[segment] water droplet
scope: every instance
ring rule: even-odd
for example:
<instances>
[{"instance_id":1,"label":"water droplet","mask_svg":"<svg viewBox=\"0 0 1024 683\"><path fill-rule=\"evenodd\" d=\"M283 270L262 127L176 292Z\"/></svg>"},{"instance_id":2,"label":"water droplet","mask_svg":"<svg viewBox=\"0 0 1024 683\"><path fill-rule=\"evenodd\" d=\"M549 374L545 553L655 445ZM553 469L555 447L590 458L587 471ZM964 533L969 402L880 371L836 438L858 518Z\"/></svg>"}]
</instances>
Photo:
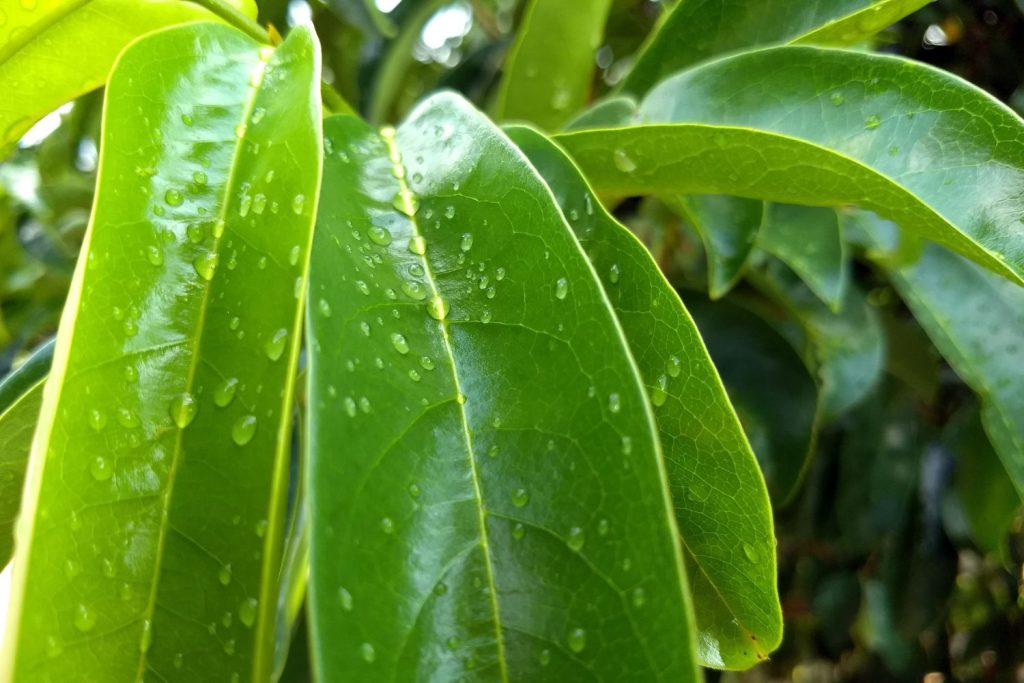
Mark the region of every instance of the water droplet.
<instances>
[{"instance_id":1,"label":"water droplet","mask_svg":"<svg viewBox=\"0 0 1024 683\"><path fill-rule=\"evenodd\" d=\"M663 406L667 399L667 376L663 374L658 377L656 386L652 388L650 396L652 404L656 407L660 407Z\"/></svg>"},{"instance_id":2,"label":"water droplet","mask_svg":"<svg viewBox=\"0 0 1024 683\"><path fill-rule=\"evenodd\" d=\"M568 293L568 283L566 278L562 277L556 281L554 292L556 298L560 300L564 300Z\"/></svg>"},{"instance_id":3,"label":"water droplet","mask_svg":"<svg viewBox=\"0 0 1024 683\"><path fill-rule=\"evenodd\" d=\"M460 247L461 251L466 252L470 251L472 248L474 239L472 233L464 233L461 238L460 243Z\"/></svg>"},{"instance_id":4,"label":"water droplet","mask_svg":"<svg viewBox=\"0 0 1024 683\"><path fill-rule=\"evenodd\" d=\"M578 654L586 647L586 633L584 629L578 627L571 630L568 636L568 645L571 651Z\"/></svg>"},{"instance_id":5,"label":"water droplet","mask_svg":"<svg viewBox=\"0 0 1024 683\"><path fill-rule=\"evenodd\" d=\"M232 577L232 569L230 564L227 564L220 569L218 573L218 579L222 586L226 586L230 584Z\"/></svg>"},{"instance_id":6,"label":"water droplet","mask_svg":"<svg viewBox=\"0 0 1024 683\"><path fill-rule=\"evenodd\" d=\"M303 194L298 194L293 197L291 204L292 211L297 215L301 215L304 207L305 197Z\"/></svg>"},{"instance_id":7,"label":"water droplet","mask_svg":"<svg viewBox=\"0 0 1024 683\"><path fill-rule=\"evenodd\" d=\"M610 522L606 519L602 519L598 521L597 529L598 535L602 537L606 536L608 534L610 527Z\"/></svg>"},{"instance_id":8,"label":"water droplet","mask_svg":"<svg viewBox=\"0 0 1024 683\"><path fill-rule=\"evenodd\" d=\"M137 415L130 409L122 407L117 410L115 415L118 422L123 427L127 429L132 429L139 426L139 420Z\"/></svg>"},{"instance_id":9,"label":"water droplet","mask_svg":"<svg viewBox=\"0 0 1024 683\"><path fill-rule=\"evenodd\" d=\"M254 528L255 533L257 537L262 538L265 534L268 527L268 521L264 519L260 519L256 524Z\"/></svg>"},{"instance_id":10,"label":"water droplet","mask_svg":"<svg viewBox=\"0 0 1024 683\"><path fill-rule=\"evenodd\" d=\"M106 457L99 455L93 458L90 464L90 473L95 480L101 482L109 480L113 474L113 469Z\"/></svg>"},{"instance_id":11,"label":"water droplet","mask_svg":"<svg viewBox=\"0 0 1024 683\"><path fill-rule=\"evenodd\" d=\"M840 106L844 103L845 99L844 95L839 92L834 92L830 97L831 103L835 106Z\"/></svg>"},{"instance_id":12,"label":"water droplet","mask_svg":"<svg viewBox=\"0 0 1024 683\"><path fill-rule=\"evenodd\" d=\"M452 204L445 208L445 217L449 219L453 219L455 215L455 208Z\"/></svg>"},{"instance_id":13,"label":"water droplet","mask_svg":"<svg viewBox=\"0 0 1024 683\"><path fill-rule=\"evenodd\" d=\"M376 652L374 647L369 643L363 643L360 647L360 653L363 660L367 663L373 663L376 658Z\"/></svg>"},{"instance_id":14,"label":"water droplet","mask_svg":"<svg viewBox=\"0 0 1024 683\"><path fill-rule=\"evenodd\" d=\"M622 436L622 453L625 457L632 453L633 443L632 438L628 436Z\"/></svg>"},{"instance_id":15,"label":"water droplet","mask_svg":"<svg viewBox=\"0 0 1024 683\"><path fill-rule=\"evenodd\" d=\"M390 341L397 352L403 355L407 354L409 351L409 346L404 336L400 333L395 332L390 335Z\"/></svg>"},{"instance_id":16,"label":"water droplet","mask_svg":"<svg viewBox=\"0 0 1024 683\"><path fill-rule=\"evenodd\" d=\"M107 417L105 413L97 409L91 409L88 415L88 421L90 426L94 431L98 432L103 430L107 423Z\"/></svg>"},{"instance_id":17,"label":"water droplet","mask_svg":"<svg viewBox=\"0 0 1024 683\"><path fill-rule=\"evenodd\" d=\"M392 235L387 229L379 226L372 226L367 232L368 239L379 246L388 246L392 241Z\"/></svg>"},{"instance_id":18,"label":"water droplet","mask_svg":"<svg viewBox=\"0 0 1024 683\"><path fill-rule=\"evenodd\" d=\"M614 393L609 394L608 403L609 410L613 413L618 413L621 408L621 399L618 393Z\"/></svg>"},{"instance_id":19,"label":"water droplet","mask_svg":"<svg viewBox=\"0 0 1024 683\"><path fill-rule=\"evenodd\" d=\"M232 428L232 438L235 443L240 446L244 446L252 440L256 432L257 420L254 415L245 415L238 419L234 424Z\"/></svg>"},{"instance_id":20,"label":"water droplet","mask_svg":"<svg viewBox=\"0 0 1024 683\"><path fill-rule=\"evenodd\" d=\"M481 322L485 324L490 323L492 319L492 312L488 309L484 309L481 313Z\"/></svg>"},{"instance_id":21,"label":"water droplet","mask_svg":"<svg viewBox=\"0 0 1024 683\"><path fill-rule=\"evenodd\" d=\"M343 406L346 413L350 418L356 416L357 412L357 407L355 401L350 397L346 397L343 401Z\"/></svg>"},{"instance_id":22,"label":"water droplet","mask_svg":"<svg viewBox=\"0 0 1024 683\"><path fill-rule=\"evenodd\" d=\"M406 281L402 283L401 288L404 293L415 301L423 301L427 296L427 291L423 284L415 281Z\"/></svg>"},{"instance_id":23,"label":"water droplet","mask_svg":"<svg viewBox=\"0 0 1024 683\"><path fill-rule=\"evenodd\" d=\"M393 197L393 207L401 213L409 217L413 217L419 209L419 201L418 197L408 192L400 191Z\"/></svg>"},{"instance_id":24,"label":"water droplet","mask_svg":"<svg viewBox=\"0 0 1024 683\"><path fill-rule=\"evenodd\" d=\"M512 502L515 507L520 508L524 507L529 502L529 494L525 489L519 488L514 491L512 495Z\"/></svg>"},{"instance_id":25,"label":"water droplet","mask_svg":"<svg viewBox=\"0 0 1024 683\"><path fill-rule=\"evenodd\" d=\"M197 224L189 224L186 228L186 235L189 241L194 244L198 244L201 243L204 237L203 230L201 226Z\"/></svg>"},{"instance_id":26,"label":"water droplet","mask_svg":"<svg viewBox=\"0 0 1024 683\"><path fill-rule=\"evenodd\" d=\"M368 284L365 281L359 280L355 282L357 288L361 293L368 296L370 292Z\"/></svg>"},{"instance_id":27,"label":"water droplet","mask_svg":"<svg viewBox=\"0 0 1024 683\"><path fill-rule=\"evenodd\" d=\"M745 542L742 545L744 554L749 562L755 562L759 559L759 555L755 547Z\"/></svg>"},{"instance_id":28,"label":"water droplet","mask_svg":"<svg viewBox=\"0 0 1024 683\"><path fill-rule=\"evenodd\" d=\"M238 378L227 378L216 387L214 394L214 401L215 405L222 408L231 404L234 399L239 383Z\"/></svg>"},{"instance_id":29,"label":"water droplet","mask_svg":"<svg viewBox=\"0 0 1024 683\"><path fill-rule=\"evenodd\" d=\"M667 370L669 375L673 378L679 377L681 370L681 362L679 358L675 356L670 357Z\"/></svg>"},{"instance_id":30,"label":"water droplet","mask_svg":"<svg viewBox=\"0 0 1024 683\"><path fill-rule=\"evenodd\" d=\"M426 250L426 239L419 235L412 236L408 243L408 248L410 252L421 256L425 254Z\"/></svg>"},{"instance_id":31,"label":"water droplet","mask_svg":"<svg viewBox=\"0 0 1024 683\"><path fill-rule=\"evenodd\" d=\"M96 624L96 614L84 604L78 604L75 611L74 622L75 627L81 632L86 633L92 630Z\"/></svg>"},{"instance_id":32,"label":"water droplet","mask_svg":"<svg viewBox=\"0 0 1024 683\"><path fill-rule=\"evenodd\" d=\"M435 367L435 363L430 357L426 356L422 356L420 359L420 365L426 370L433 370Z\"/></svg>"},{"instance_id":33,"label":"water droplet","mask_svg":"<svg viewBox=\"0 0 1024 683\"><path fill-rule=\"evenodd\" d=\"M878 115L871 115L866 119L864 124L867 129L874 129L880 127L881 120Z\"/></svg>"},{"instance_id":34,"label":"water droplet","mask_svg":"<svg viewBox=\"0 0 1024 683\"><path fill-rule=\"evenodd\" d=\"M239 605L238 612L238 616L241 623L250 629L255 622L257 613L258 601L254 598L248 598Z\"/></svg>"},{"instance_id":35,"label":"water droplet","mask_svg":"<svg viewBox=\"0 0 1024 683\"><path fill-rule=\"evenodd\" d=\"M140 653L147 653L151 646L153 637L152 621L148 619L143 621L142 631L139 646Z\"/></svg>"},{"instance_id":36,"label":"water droplet","mask_svg":"<svg viewBox=\"0 0 1024 683\"><path fill-rule=\"evenodd\" d=\"M637 609L642 608L646 601L645 590L641 587L635 587L630 593L630 601L633 607Z\"/></svg>"},{"instance_id":37,"label":"water droplet","mask_svg":"<svg viewBox=\"0 0 1024 683\"><path fill-rule=\"evenodd\" d=\"M189 393L185 393L172 399L170 406L170 414L175 424L181 429L188 427L196 416L197 408L195 397Z\"/></svg>"},{"instance_id":38,"label":"water droplet","mask_svg":"<svg viewBox=\"0 0 1024 683\"><path fill-rule=\"evenodd\" d=\"M330 318L332 313L331 308L329 304L325 299L321 298L318 302L318 310L321 316L325 318Z\"/></svg>"},{"instance_id":39,"label":"water droplet","mask_svg":"<svg viewBox=\"0 0 1024 683\"><path fill-rule=\"evenodd\" d=\"M284 328L279 328L274 334L266 343L264 349L267 356L271 361L276 361L280 359L285 349L288 339L288 331Z\"/></svg>"},{"instance_id":40,"label":"water droplet","mask_svg":"<svg viewBox=\"0 0 1024 683\"><path fill-rule=\"evenodd\" d=\"M631 173L635 171L637 167L636 161L629 157L625 150L618 149L613 152L613 163L618 170L624 173Z\"/></svg>"},{"instance_id":41,"label":"water droplet","mask_svg":"<svg viewBox=\"0 0 1024 683\"><path fill-rule=\"evenodd\" d=\"M353 608L353 598L350 592L345 587L339 587L339 597L342 609L346 611L351 611Z\"/></svg>"},{"instance_id":42,"label":"water droplet","mask_svg":"<svg viewBox=\"0 0 1024 683\"><path fill-rule=\"evenodd\" d=\"M436 320L440 321L445 319L449 310L447 302L439 296L435 295L430 300L427 305L427 311L430 316Z\"/></svg>"},{"instance_id":43,"label":"water droplet","mask_svg":"<svg viewBox=\"0 0 1024 683\"><path fill-rule=\"evenodd\" d=\"M64 562L64 574L67 580L73 579L81 573L81 565L76 560L69 558Z\"/></svg>"},{"instance_id":44,"label":"water droplet","mask_svg":"<svg viewBox=\"0 0 1024 683\"><path fill-rule=\"evenodd\" d=\"M212 280L216 272L219 259L217 252L207 252L197 257L193 262L193 266L197 274L205 280L208 281Z\"/></svg>"},{"instance_id":45,"label":"water droplet","mask_svg":"<svg viewBox=\"0 0 1024 683\"><path fill-rule=\"evenodd\" d=\"M585 533L581 527L572 527L569 532L566 541L569 548L575 552L579 552L585 544Z\"/></svg>"},{"instance_id":46,"label":"water droplet","mask_svg":"<svg viewBox=\"0 0 1024 683\"><path fill-rule=\"evenodd\" d=\"M225 654L232 655L236 652L236 643L235 639L229 639L224 642L223 647Z\"/></svg>"},{"instance_id":47,"label":"water droplet","mask_svg":"<svg viewBox=\"0 0 1024 683\"><path fill-rule=\"evenodd\" d=\"M208 180L206 173L202 171L195 171L193 174L193 180L196 185L200 186L204 186L207 184Z\"/></svg>"},{"instance_id":48,"label":"water droplet","mask_svg":"<svg viewBox=\"0 0 1024 683\"><path fill-rule=\"evenodd\" d=\"M252 199L252 210L255 215L261 215L265 210L267 199L265 195L261 193L257 193Z\"/></svg>"},{"instance_id":49,"label":"water droplet","mask_svg":"<svg viewBox=\"0 0 1024 683\"><path fill-rule=\"evenodd\" d=\"M380 522L380 527L382 531L386 534L390 535L394 533L395 529L393 520L389 517L383 517Z\"/></svg>"},{"instance_id":50,"label":"water droplet","mask_svg":"<svg viewBox=\"0 0 1024 683\"><path fill-rule=\"evenodd\" d=\"M538 660L541 666L545 667L549 665L551 661L551 651L545 648L539 653Z\"/></svg>"},{"instance_id":51,"label":"water droplet","mask_svg":"<svg viewBox=\"0 0 1024 683\"><path fill-rule=\"evenodd\" d=\"M149 262L155 266L161 266L164 261L163 253L157 246L151 245L146 248L146 255Z\"/></svg>"},{"instance_id":52,"label":"water droplet","mask_svg":"<svg viewBox=\"0 0 1024 683\"><path fill-rule=\"evenodd\" d=\"M525 537L525 526L521 523L516 523L512 530L512 537L516 540L520 540Z\"/></svg>"},{"instance_id":53,"label":"water droplet","mask_svg":"<svg viewBox=\"0 0 1024 683\"><path fill-rule=\"evenodd\" d=\"M180 206L183 202L184 198L181 192L175 189L168 189L164 195L165 202L170 206Z\"/></svg>"},{"instance_id":54,"label":"water droplet","mask_svg":"<svg viewBox=\"0 0 1024 683\"><path fill-rule=\"evenodd\" d=\"M620 277L620 268L617 264L613 264L609 270L609 279L612 284L618 284Z\"/></svg>"},{"instance_id":55,"label":"water droplet","mask_svg":"<svg viewBox=\"0 0 1024 683\"><path fill-rule=\"evenodd\" d=\"M409 378L414 382L419 382L421 379L420 373L414 369L409 369L408 374Z\"/></svg>"},{"instance_id":56,"label":"water droplet","mask_svg":"<svg viewBox=\"0 0 1024 683\"><path fill-rule=\"evenodd\" d=\"M183 124L187 126L192 126L194 122L193 118L190 114L186 113L182 113L180 117Z\"/></svg>"},{"instance_id":57,"label":"water droplet","mask_svg":"<svg viewBox=\"0 0 1024 683\"><path fill-rule=\"evenodd\" d=\"M172 662L174 668L179 670L183 667L184 659L183 653L178 652L174 656Z\"/></svg>"}]
</instances>

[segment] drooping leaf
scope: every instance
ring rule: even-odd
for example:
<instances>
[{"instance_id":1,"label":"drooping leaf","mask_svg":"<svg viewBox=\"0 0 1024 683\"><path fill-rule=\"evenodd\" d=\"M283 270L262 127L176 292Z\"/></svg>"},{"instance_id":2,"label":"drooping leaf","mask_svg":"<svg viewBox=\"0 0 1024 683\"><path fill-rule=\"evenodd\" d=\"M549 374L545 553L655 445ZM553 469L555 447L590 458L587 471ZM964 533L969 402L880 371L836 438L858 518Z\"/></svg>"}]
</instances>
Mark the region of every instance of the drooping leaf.
<instances>
[{"instance_id":1,"label":"drooping leaf","mask_svg":"<svg viewBox=\"0 0 1024 683\"><path fill-rule=\"evenodd\" d=\"M832 312L793 272L778 261L771 261L753 279L798 320L806 334L807 343L806 356L811 364L816 367L820 384L821 416L826 420L833 419L863 400L881 377L885 366L886 352L884 332L878 316L858 287L849 286L838 311Z\"/></svg>"},{"instance_id":2,"label":"drooping leaf","mask_svg":"<svg viewBox=\"0 0 1024 683\"><path fill-rule=\"evenodd\" d=\"M889 276L892 283L932 341L955 371L981 398L983 423L990 438L1018 492L1024 498L1024 345L1024 288L1002 279L960 257L934 245L925 245L916 261L907 262L880 248L874 254ZM885 243L884 232L895 227L866 214L858 214L857 221L880 244Z\"/></svg>"},{"instance_id":3,"label":"drooping leaf","mask_svg":"<svg viewBox=\"0 0 1024 683\"><path fill-rule=\"evenodd\" d=\"M791 0L688 0L678 3L651 35L621 87L622 92L642 96L664 78L676 72L716 56L758 46L785 43L798 43L839 46L851 45L870 37L926 4L931 0L830 0L826 2L795 2Z\"/></svg>"},{"instance_id":4,"label":"drooping leaf","mask_svg":"<svg viewBox=\"0 0 1024 683\"><path fill-rule=\"evenodd\" d=\"M766 218L758 239L758 246L787 264L830 309L838 311L842 303L849 277L849 264L838 215L835 209L771 203L766 210Z\"/></svg>"},{"instance_id":5,"label":"drooping leaf","mask_svg":"<svg viewBox=\"0 0 1024 683\"><path fill-rule=\"evenodd\" d=\"M612 2L608 0L529 0L505 65L503 77L499 85L494 110L497 119L530 122L547 129L557 129L584 106L590 93L595 65L594 55L600 44Z\"/></svg>"},{"instance_id":6,"label":"drooping leaf","mask_svg":"<svg viewBox=\"0 0 1024 683\"><path fill-rule=\"evenodd\" d=\"M600 283L545 185L513 145L461 99L445 93L423 103L398 130L378 133L352 117L333 117L324 124L335 151L325 162L325 190L319 214L310 288L310 442L309 497L312 519L310 600L312 656L321 681L378 681L429 676L438 680L589 680L594 678L698 680L693 627L680 540L646 389Z\"/></svg>"},{"instance_id":7,"label":"drooping leaf","mask_svg":"<svg viewBox=\"0 0 1024 683\"><path fill-rule=\"evenodd\" d=\"M644 125L564 133L557 140L569 149L598 191L622 194L725 193L792 203L828 206L855 203L889 217L905 229L945 245L1017 281L1024 282L1024 240L1020 239L1019 218L1024 212L1024 121L985 93L946 73L901 58L813 47L779 47L736 55L698 67L662 82L639 106Z\"/></svg>"},{"instance_id":8,"label":"drooping leaf","mask_svg":"<svg viewBox=\"0 0 1024 683\"><path fill-rule=\"evenodd\" d=\"M214 15L197 4L180 0L77 0L33 0L29 2L10 2L3 5L4 21L0 27L0 90L18 95L4 98L0 105L0 152L16 141L40 118L64 103L104 84L117 56L125 46L143 34L172 25L188 22L215 19ZM254 0L224 0L228 4L255 18L256 10Z\"/></svg>"},{"instance_id":9,"label":"drooping leaf","mask_svg":"<svg viewBox=\"0 0 1024 683\"><path fill-rule=\"evenodd\" d=\"M790 344L771 325L754 313L728 301L710 304L695 297L686 301L709 350L763 471L773 499L777 504L784 504L794 497L816 443L818 398L817 388L803 361Z\"/></svg>"},{"instance_id":10,"label":"drooping leaf","mask_svg":"<svg viewBox=\"0 0 1024 683\"><path fill-rule=\"evenodd\" d=\"M20 366L0 382L0 567L5 566L10 559L13 548L15 523L20 505L26 467L33 434L39 414L43 388L53 355L53 342L49 342L41 347Z\"/></svg>"},{"instance_id":11,"label":"drooping leaf","mask_svg":"<svg viewBox=\"0 0 1024 683\"><path fill-rule=\"evenodd\" d=\"M319 55L315 37L300 27L278 48L263 47L236 30L217 24L195 24L157 32L133 44L121 57L108 86L97 198L62 323L29 462L2 665L4 681L88 680L265 681L271 666L294 374L299 349L300 305L319 183L320 154Z\"/></svg>"},{"instance_id":12,"label":"drooping leaf","mask_svg":"<svg viewBox=\"0 0 1024 683\"><path fill-rule=\"evenodd\" d=\"M753 250L764 218L764 202L723 195L690 195L679 197L666 196L663 200L684 217L699 235L704 245L707 259L709 295L714 299L724 296L741 277Z\"/></svg>"},{"instance_id":13,"label":"drooping leaf","mask_svg":"<svg viewBox=\"0 0 1024 683\"><path fill-rule=\"evenodd\" d=\"M744 669L764 659L781 642L782 626L776 583L772 520L763 477L693 320L642 245L605 211L567 155L544 136L529 128L513 127L507 132L545 179L602 282L631 349L654 406L678 524L684 544L698 628L698 654L704 666Z\"/></svg>"}]
</instances>

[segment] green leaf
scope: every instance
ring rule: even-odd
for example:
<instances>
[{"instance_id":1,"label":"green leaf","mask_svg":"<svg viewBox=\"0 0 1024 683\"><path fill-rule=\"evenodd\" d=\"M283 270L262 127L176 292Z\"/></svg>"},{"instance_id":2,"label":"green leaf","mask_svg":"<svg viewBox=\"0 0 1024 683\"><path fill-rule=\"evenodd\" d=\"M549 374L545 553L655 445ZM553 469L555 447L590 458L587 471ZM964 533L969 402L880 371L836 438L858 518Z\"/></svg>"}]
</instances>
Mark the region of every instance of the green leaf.
<instances>
[{"instance_id":1,"label":"green leaf","mask_svg":"<svg viewBox=\"0 0 1024 683\"><path fill-rule=\"evenodd\" d=\"M566 124L565 128L571 130L617 126L628 124L631 118L636 112L638 104L634 98L618 96L602 100L582 112Z\"/></svg>"},{"instance_id":2,"label":"green leaf","mask_svg":"<svg viewBox=\"0 0 1024 683\"><path fill-rule=\"evenodd\" d=\"M27 2L4 4L4 24L0 27L0 90L18 95L5 98L0 105L0 152L15 142L40 118L64 103L103 85L118 54L131 42L145 33L176 24L215 19L214 15L196 4L179 0L149 0L141 3L136 0L34 0ZM254 18L256 10L254 0L224 0Z\"/></svg>"},{"instance_id":3,"label":"green leaf","mask_svg":"<svg viewBox=\"0 0 1024 683\"><path fill-rule=\"evenodd\" d=\"M443 93L420 105L398 131L377 132L352 117L332 117L324 125L336 152L325 161L325 189L317 226L310 290L310 467L307 481L312 519L310 597L312 657L322 682L407 680L427 672L436 680L488 680L699 679L693 648L694 635L680 541L647 392L600 282L542 180L507 139L463 100Z\"/></svg>"},{"instance_id":4,"label":"green leaf","mask_svg":"<svg viewBox=\"0 0 1024 683\"><path fill-rule=\"evenodd\" d=\"M320 154L319 57L317 42L307 29L297 28L278 49L262 46L235 30L218 24L195 24L157 32L133 44L120 58L107 90L96 202L61 326L29 462L1 677L11 681L218 680L265 681L271 667L294 375L300 344L300 305L319 183Z\"/></svg>"},{"instance_id":5,"label":"green leaf","mask_svg":"<svg viewBox=\"0 0 1024 683\"><path fill-rule=\"evenodd\" d=\"M533 123L547 129L558 128L583 107L589 97L595 64L594 55L601 42L612 0L529 0L514 42L507 59L495 102L494 113L498 120L519 120Z\"/></svg>"},{"instance_id":6,"label":"green leaf","mask_svg":"<svg viewBox=\"0 0 1024 683\"><path fill-rule=\"evenodd\" d=\"M53 357L53 342L47 342L19 367L0 382L0 566L5 566L10 559L14 543L14 527L20 505L25 473L32 437L39 414L44 383Z\"/></svg>"},{"instance_id":7,"label":"green leaf","mask_svg":"<svg viewBox=\"0 0 1024 683\"><path fill-rule=\"evenodd\" d=\"M707 259L709 293L712 299L717 299L725 295L733 287L743 274L752 253L765 217L764 202L722 195L690 195L680 197L667 196L662 199L687 220L700 237L704 245Z\"/></svg>"},{"instance_id":8,"label":"green leaf","mask_svg":"<svg viewBox=\"0 0 1024 683\"><path fill-rule=\"evenodd\" d=\"M605 211L567 155L544 136L529 128L511 127L508 133L545 179L602 282L631 349L653 404L679 527L685 548L698 629L698 653L703 666L746 668L764 659L781 641L782 623L777 590L772 520L764 479L693 320L642 244Z\"/></svg>"},{"instance_id":9,"label":"green leaf","mask_svg":"<svg viewBox=\"0 0 1024 683\"><path fill-rule=\"evenodd\" d=\"M983 92L944 72L900 58L812 47L780 47L742 54L701 66L661 83L639 106L646 125L567 133L557 138L574 156L598 191L623 194L723 193L792 203L831 206L853 203L874 210L912 232L945 245L1018 282L1024 283L1024 240L1020 240L1020 217L1024 212L1024 121Z\"/></svg>"},{"instance_id":10,"label":"green leaf","mask_svg":"<svg viewBox=\"0 0 1024 683\"><path fill-rule=\"evenodd\" d=\"M811 207L772 203L768 205L765 222L759 235L758 246L787 264L830 309L836 312L840 309L849 277L849 260L847 256L838 215L834 209L819 207Z\"/></svg>"},{"instance_id":11,"label":"green leaf","mask_svg":"<svg viewBox=\"0 0 1024 683\"><path fill-rule=\"evenodd\" d=\"M934 245L926 245L915 262L904 263L883 250L873 254L889 275L892 283L932 341L955 371L981 397L983 422L990 438L1018 492L1024 498L1024 348L1020 344L1024 331L1024 289ZM857 221L880 245L886 232L894 227L866 214L858 214Z\"/></svg>"},{"instance_id":12,"label":"green leaf","mask_svg":"<svg viewBox=\"0 0 1024 683\"><path fill-rule=\"evenodd\" d=\"M327 4L334 9L349 22L365 32L373 32L388 37L393 37L397 31L390 18L378 8L375 0L327 0Z\"/></svg>"},{"instance_id":13,"label":"green leaf","mask_svg":"<svg viewBox=\"0 0 1024 683\"><path fill-rule=\"evenodd\" d=\"M984 431L978 410L974 408L958 415L946 430L945 440L957 457L954 484L955 493L962 506L972 538L981 550L1002 555L1006 549L1006 540L1017 511L1021 505L1021 498Z\"/></svg>"},{"instance_id":14,"label":"green leaf","mask_svg":"<svg viewBox=\"0 0 1024 683\"><path fill-rule=\"evenodd\" d=\"M687 300L687 305L694 318L741 421L762 469L774 502L782 506L793 498L802 479L816 443L818 398L817 388L803 361L790 344L764 319L739 305L726 301L711 303L694 298Z\"/></svg>"},{"instance_id":15,"label":"green leaf","mask_svg":"<svg viewBox=\"0 0 1024 683\"><path fill-rule=\"evenodd\" d=\"M886 356L884 331L877 313L857 287L849 286L839 309L834 312L824 305L794 273L778 261L772 261L752 279L777 300L799 321L807 337L806 358L816 367L820 385L821 414L823 419L832 420L862 401L883 375Z\"/></svg>"},{"instance_id":16,"label":"green leaf","mask_svg":"<svg viewBox=\"0 0 1024 683\"><path fill-rule=\"evenodd\" d=\"M718 55L769 44L798 43L839 46L852 45L871 36L928 3L931 0L830 0L826 2L795 2L791 0L741 0L734 2L715 0L683 0L665 17L657 31L651 34L621 88L623 92L641 96L669 75Z\"/></svg>"}]
</instances>

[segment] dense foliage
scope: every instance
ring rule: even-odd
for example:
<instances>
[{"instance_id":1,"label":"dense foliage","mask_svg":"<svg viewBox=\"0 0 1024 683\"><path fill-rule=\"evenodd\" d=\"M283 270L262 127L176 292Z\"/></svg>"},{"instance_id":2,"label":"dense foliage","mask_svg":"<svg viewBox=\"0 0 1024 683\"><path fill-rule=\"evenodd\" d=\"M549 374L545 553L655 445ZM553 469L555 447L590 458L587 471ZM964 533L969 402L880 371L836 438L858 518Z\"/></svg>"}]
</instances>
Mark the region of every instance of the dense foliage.
<instances>
[{"instance_id":1,"label":"dense foliage","mask_svg":"<svg viewBox=\"0 0 1024 683\"><path fill-rule=\"evenodd\" d=\"M1011 1L793 0L436 0L292 2L277 0L25 0L0 6L0 81L13 95L0 104L0 558L13 569L0 672L2 681L113 681L640 680L1016 680L1024 654L1021 498L1024 493L1024 144L1022 13Z\"/></svg>"}]
</instances>

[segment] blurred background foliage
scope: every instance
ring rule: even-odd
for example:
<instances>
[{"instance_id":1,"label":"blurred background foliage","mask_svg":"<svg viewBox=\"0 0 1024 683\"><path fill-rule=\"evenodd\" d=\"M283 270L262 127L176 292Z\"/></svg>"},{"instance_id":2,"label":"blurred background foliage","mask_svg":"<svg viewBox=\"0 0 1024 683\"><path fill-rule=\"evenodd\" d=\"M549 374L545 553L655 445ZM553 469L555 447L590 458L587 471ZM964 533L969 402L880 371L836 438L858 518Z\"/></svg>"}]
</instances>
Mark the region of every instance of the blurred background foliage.
<instances>
[{"instance_id":1,"label":"blurred background foliage","mask_svg":"<svg viewBox=\"0 0 1024 683\"><path fill-rule=\"evenodd\" d=\"M781 591L786 622L785 643L767 664L745 673L708 673L710 681L1024 681L1024 522L1018 498L982 428L977 398L945 363L902 302L882 270L865 258L851 227L848 299L839 314L824 306L794 275L801 263L756 249L747 277L722 299L709 301L704 248L685 211L658 200L633 198L618 203L615 214L644 240L691 309L706 338L767 476L776 506ZM522 9L519 0L378 0L376 13L360 0L260 0L260 21L282 27L313 20L324 46L325 78L373 123L397 122L425 93L441 88L456 89L487 110ZM55 331L89 213L97 162L102 93L93 93L61 108L30 131L0 167L0 376ZM964 77L1024 114L1024 0L937 0L882 34L872 47L934 64ZM593 100L605 95L626 74L630 61L666 4L644 0L616 0L596 61ZM289 666L296 675L305 665L298 645Z\"/></svg>"}]
</instances>

